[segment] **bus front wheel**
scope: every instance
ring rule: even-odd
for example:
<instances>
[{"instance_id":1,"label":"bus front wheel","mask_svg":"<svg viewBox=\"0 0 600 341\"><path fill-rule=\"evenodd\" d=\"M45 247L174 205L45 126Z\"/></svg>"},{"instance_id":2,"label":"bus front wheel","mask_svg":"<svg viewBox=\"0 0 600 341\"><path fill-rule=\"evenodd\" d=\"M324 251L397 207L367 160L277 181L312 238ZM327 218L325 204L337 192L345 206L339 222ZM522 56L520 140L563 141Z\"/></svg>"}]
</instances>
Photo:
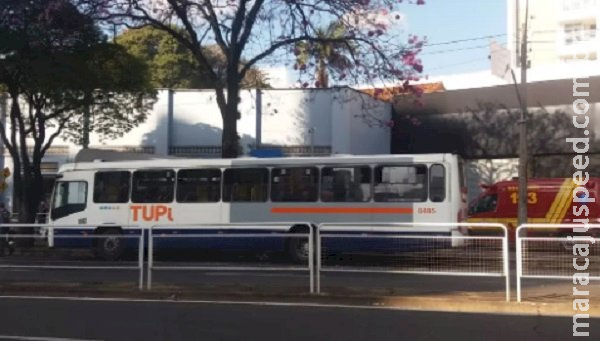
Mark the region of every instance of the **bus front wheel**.
<instances>
[{"instance_id":1,"label":"bus front wheel","mask_svg":"<svg viewBox=\"0 0 600 341\"><path fill-rule=\"evenodd\" d=\"M119 237L121 234L121 229L117 228L101 228L95 233L98 235L107 237L98 237L94 244L94 252L96 257L108 261L114 261L119 259L122 257L124 250L123 239Z\"/></svg>"}]
</instances>

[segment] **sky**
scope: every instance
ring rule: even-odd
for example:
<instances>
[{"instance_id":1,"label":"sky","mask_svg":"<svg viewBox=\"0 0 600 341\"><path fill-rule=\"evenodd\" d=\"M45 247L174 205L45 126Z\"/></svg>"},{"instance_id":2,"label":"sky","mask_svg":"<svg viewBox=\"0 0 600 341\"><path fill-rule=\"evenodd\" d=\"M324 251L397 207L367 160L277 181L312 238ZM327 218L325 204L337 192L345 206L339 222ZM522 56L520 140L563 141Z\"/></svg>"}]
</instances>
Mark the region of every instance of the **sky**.
<instances>
[{"instance_id":1,"label":"sky","mask_svg":"<svg viewBox=\"0 0 600 341\"><path fill-rule=\"evenodd\" d=\"M488 48L491 39L503 44L506 44L506 10L506 0L426 0L426 4L422 6L412 6L408 5L403 7L406 17L405 32L421 36L427 36L428 44L434 46L426 46L420 55L424 66L424 73L432 76L472 72L489 69ZM492 38L484 38L468 41L436 45L435 44L483 37L496 36Z\"/></svg>"},{"instance_id":2,"label":"sky","mask_svg":"<svg viewBox=\"0 0 600 341\"><path fill-rule=\"evenodd\" d=\"M401 7L405 18L403 39L407 39L408 34L412 34L422 37L426 36L429 46L425 46L420 56L424 66L423 78L479 71L489 70L490 62L488 58L490 40L494 39L501 44L506 44L506 0L425 0L426 4L422 6L411 5L407 4ZM286 72L283 66L279 68L274 68L272 82L276 86L282 86L286 83L293 83L298 77L292 72ZM458 42L454 41L473 39L473 40Z\"/></svg>"}]
</instances>

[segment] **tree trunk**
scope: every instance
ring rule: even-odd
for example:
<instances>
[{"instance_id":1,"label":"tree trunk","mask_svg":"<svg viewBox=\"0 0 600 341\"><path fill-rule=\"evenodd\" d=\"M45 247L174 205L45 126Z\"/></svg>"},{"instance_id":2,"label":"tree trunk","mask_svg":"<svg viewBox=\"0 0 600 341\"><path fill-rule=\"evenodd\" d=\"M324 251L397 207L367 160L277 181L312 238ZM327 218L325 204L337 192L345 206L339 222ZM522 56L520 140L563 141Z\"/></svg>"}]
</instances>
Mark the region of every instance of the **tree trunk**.
<instances>
[{"instance_id":1,"label":"tree trunk","mask_svg":"<svg viewBox=\"0 0 600 341\"><path fill-rule=\"evenodd\" d=\"M317 74L318 88L327 88L329 87L328 74L327 68L323 59L319 60L319 65L317 70Z\"/></svg>"},{"instance_id":2,"label":"tree trunk","mask_svg":"<svg viewBox=\"0 0 600 341\"><path fill-rule=\"evenodd\" d=\"M227 90L227 102L225 106L221 107L223 122L222 145L222 158L237 158L240 153L239 137L237 131L237 121L240 117L240 114L238 110L240 91L240 85L234 81L230 81ZM235 79L236 75L230 77Z\"/></svg>"},{"instance_id":3,"label":"tree trunk","mask_svg":"<svg viewBox=\"0 0 600 341\"><path fill-rule=\"evenodd\" d=\"M19 95L17 91L13 89L9 91L11 98L11 106L10 117L11 131L10 142L11 148L10 152L13 163L13 188L12 213L19 213L19 218L20 220L22 197L23 199L23 192L24 186L23 181L22 162L21 162L17 138L18 127L17 126L17 119L21 114L21 110L19 104Z\"/></svg>"},{"instance_id":4,"label":"tree trunk","mask_svg":"<svg viewBox=\"0 0 600 341\"><path fill-rule=\"evenodd\" d=\"M86 89L84 96L84 101L83 122L83 126L82 147L86 150L89 146L90 138L89 140L90 132L91 106L92 99L91 96L92 95L90 91Z\"/></svg>"},{"instance_id":5,"label":"tree trunk","mask_svg":"<svg viewBox=\"0 0 600 341\"><path fill-rule=\"evenodd\" d=\"M25 210L26 214L24 218L28 224L29 223L36 222L37 215L39 206L43 196L43 178L42 173L36 170L27 189L27 200L25 200Z\"/></svg>"},{"instance_id":6,"label":"tree trunk","mask_svg":"<svg viewBox=\"0 0 600 341\"><path fill-rule=\"evenodd\" d=\"M238 110L237 105L233 105L228 103L223 114L223 121L222 144L222 158L234 158L238 157L239 151L239 141L237 131Z\"/></svg>"}]
</instances>

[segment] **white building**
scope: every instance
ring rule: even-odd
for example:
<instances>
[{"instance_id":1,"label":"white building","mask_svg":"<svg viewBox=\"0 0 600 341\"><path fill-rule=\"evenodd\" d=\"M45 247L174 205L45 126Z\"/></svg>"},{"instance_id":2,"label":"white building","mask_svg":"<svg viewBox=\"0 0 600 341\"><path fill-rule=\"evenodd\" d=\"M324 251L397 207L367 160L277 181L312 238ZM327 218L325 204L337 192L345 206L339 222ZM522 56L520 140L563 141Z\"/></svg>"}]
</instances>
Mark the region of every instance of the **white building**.
<instances>
[{"instance_id":1,"label":"white building","mask_svg":"<svg viewBox=\"0 0 600 341\"><path fill-rule=\"evenodd\" d=\"M378 101L367 95L349 88L333 88L329 89L290 89L262 90L259 97L256 90L242 90L240 109L241 116L237 125L241 144L246 155L255 147L258 132L261 140L261 147L278 147L284 155L297 155L301 156L339 154L390 154L391 129L385 124L391 120L391 103ZM213 90L160 90L154 108L145 122L120 138L102 141L95 135L90 136L90 148L149 153L161 156L202 157L221 157L221 143L222 121ZM81 148L65 140L56 139L44 160L43 166L50 182L60 164L71 161ZM12 160L5 149L2 163L12 169ZM11 178L8 178L9 188L3 194L9 202L12 191Z\"/></svg>"},{"instance_id":2,"label":"white building","mask_svg":"<svg viewBox=\"0 0 600 341\"><path fill-rule=\"evenodd\" d=\"M546 67L550 65L560 68L565 67L566 60L573 58L574 53L581 58L585 55L589 56L589 61L598 65L600 54L600 36L598 28L600 21L600 0L529 0L528 43L528 58L531 68ZM525 17L525 0L507 0L507 42L511 57L511 66L515 68L520 67L521 43Z\"/></svg>"}]
</instances>

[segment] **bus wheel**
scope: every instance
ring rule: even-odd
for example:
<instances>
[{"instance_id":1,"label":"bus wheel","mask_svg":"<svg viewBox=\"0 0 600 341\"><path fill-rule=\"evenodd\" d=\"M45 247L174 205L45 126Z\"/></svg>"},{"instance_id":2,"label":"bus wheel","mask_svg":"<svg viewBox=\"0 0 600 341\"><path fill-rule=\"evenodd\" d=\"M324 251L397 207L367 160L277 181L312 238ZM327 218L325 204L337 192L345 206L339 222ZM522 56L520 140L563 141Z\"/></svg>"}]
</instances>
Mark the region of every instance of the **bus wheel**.
<instances>
[{"instance_id":1,"label":"bus wheel","mask_svg":"<svg viewBox=\"0 0 600 341\"><path fill-rule=\"evenodd\" d=\"M110 235L110 237L98 237L95 243L94 248L94 252L97 258L109 261L114 261L120 259L123 254L124 250L123 240L117 236L121 235L121 230L118 228L102 228L97 231L96 235Z\"/></svg>"},{"instance_id":2,"label":"bus wheel","mask_svg":"<svg viewBox=\"0 0 600 341\"><path fill-rule=\"evenodd\" d=\"M308 237L293 237L287 239L287 252L292 261L300 263L304 263L308 262L309 256L309 242ZM309 230L308 226L294 226L290 231L290 233L308 234Z\"/></svg>"}]
</instances>

